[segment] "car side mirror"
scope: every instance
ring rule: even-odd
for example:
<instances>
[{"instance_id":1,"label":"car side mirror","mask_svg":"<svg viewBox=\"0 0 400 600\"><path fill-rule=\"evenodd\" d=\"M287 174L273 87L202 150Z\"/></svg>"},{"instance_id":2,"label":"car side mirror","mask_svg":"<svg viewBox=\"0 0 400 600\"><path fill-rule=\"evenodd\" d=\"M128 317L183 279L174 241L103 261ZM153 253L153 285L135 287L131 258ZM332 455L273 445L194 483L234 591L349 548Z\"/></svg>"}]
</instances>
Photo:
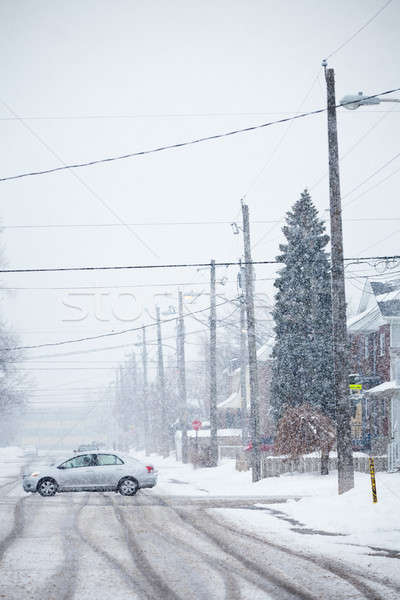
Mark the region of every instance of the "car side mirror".
<instances>
[{"instance_id":1,"label":"car side mirror","mask_svg":"<svg viewBox=\"0 0 400 600\"><path fill-rule=\"evenodd\" d=\"M64 469L66 468L62 465L60 465L56 468L60 469Z\"/></svg>"}]
</instances>

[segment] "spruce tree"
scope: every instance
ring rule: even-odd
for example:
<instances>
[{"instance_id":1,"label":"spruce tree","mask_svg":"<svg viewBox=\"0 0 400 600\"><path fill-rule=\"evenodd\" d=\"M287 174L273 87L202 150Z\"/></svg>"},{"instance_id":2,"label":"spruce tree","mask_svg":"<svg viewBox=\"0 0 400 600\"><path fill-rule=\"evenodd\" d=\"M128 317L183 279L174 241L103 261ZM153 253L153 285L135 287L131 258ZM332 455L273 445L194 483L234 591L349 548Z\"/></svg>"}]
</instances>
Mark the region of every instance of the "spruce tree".
<instances>
[{"instance_id":1,"label":"spruce tree","mask_svg":"<svg viewBox=\"0 0 400 600\"><path fill-rule=\"evenodd\" d=\"M273 352L274 361L272 387L272 404L275 418L279 419L287 408L306 403L320 410L328 416L334 417L333 388L333 362L330 271L327 253L324 249L328 243L329 237L307 190L305 190L286 217L286 224L282 229L288 243L280 245L281 255L276 258L283 266L274 284L277 290L274 314L276 340Z\"/></svg>"}]
</instances>

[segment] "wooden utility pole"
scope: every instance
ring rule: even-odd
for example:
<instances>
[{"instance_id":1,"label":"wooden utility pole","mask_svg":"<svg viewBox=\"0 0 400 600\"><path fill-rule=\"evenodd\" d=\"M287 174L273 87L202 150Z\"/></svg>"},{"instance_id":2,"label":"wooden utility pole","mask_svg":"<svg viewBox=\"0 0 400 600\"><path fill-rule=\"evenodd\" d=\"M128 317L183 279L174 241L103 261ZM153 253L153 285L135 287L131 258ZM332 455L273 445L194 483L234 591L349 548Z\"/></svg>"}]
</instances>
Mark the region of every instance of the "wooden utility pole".
<instances>
[{"instance_id":1,"label":"wooden utility pole","mask_svg":"<svg viewBox=\"0 0 400 600\"><path fill-rule=\"evenodd\" d=\"M188 424L187 403L186 378L185 361L185 334L183 312L183 301L182 292L178 291L178 315L179 315L177 327L177 356L178 378L178 383L180 407L180 417L182 452L182 463L188 463L188 447L187 428Z\"/></svg>"},{"instance_id":2,"label":"wooden utility pole","mask_svg":"<svg viewBox=\"0 0 400 600\"><path fill-rule=\"evenodd\" d=\"M162 344L160 312L160 308L156 306L157 324L158 361L158 377L161 412L161 419L159 435L161 444L161 453L164 458L168 457L169 453L169 434L168 427L169 427L167 415L166 399L165 380Z\"/></svg>"},{"instance_id":3,"label":"wooden utility pole","mask_svg":"<svg viewBox=\"0 0 400 600\"><path fill-rule=\"evenodd\" d=\"M151 452L150 433L149 410L148 378L148 366L147 362L148 358L147 354L146 333L146 329L144 326L142 329L142 357L143 379L143 387L142 391L143 407L144 431L144 435L145 455L149 456Z\"/></svg>"},{"instance_id":4,"label":"wooden utility pole","mask_svg":"<svg viewBox=\"0 0 400 600\"><path fill-rule=\"evenodd\" d=\"M241 291L239 300L240 302L240 384L241 406L242 439L242 443L245 444L248 442L248 424L247 401L247 365L248 363L246 355L247 350L246 323L246 308L244 288L245 286L245 277L243 268L240 258L239 286Z\"/></svg>"},{"instance_id":5,"label":"wooden utility pole","mask_svg":"<svg viewBox=\"0 0 400 600\"><path fill-rule=\"evenodd\" d=\"M210 267L210 466L217 466L218 462L218 451L217 434L218 430L217 415L217 389L216 366L216 283L215 260L211 260Z\"/></svg>"},{"instance_id":6,"label":"wooden utility pole","mask_svg":"<svg viewBox=\"0 0 400 600\"><path fill-rule=\"evenodd\" d=\"M245 291L247 323L248 348L249 364L250 390L250 420L249 425L252 448L252 481L255 482L261 480L261 463L260 444L259 421L258 388L257 354L256 343L255 321L254 300L254 281L250 239L249 211L247 206L242 200L243 231L244 243L245 273Z\"/></svg>"},{"instance_id":7,"label":"wooden utility pole","mask_svg":"<svg viewBox=\"0 0 400 600\"><path fill-rule=\"evenodd\" d=\"M346 309L343 250L343 241L340 186L335 90L334 69L326 69L327 63L323 61L327 87L327 106L328 128L330 204L331 246L331 267L332 313L334 365L334 391L336 414L338 469L338 491L340 495L354 487L354 473L351 432L351 414L348 379L349 369L348 362Z\"/></svg>"}]
</instances>

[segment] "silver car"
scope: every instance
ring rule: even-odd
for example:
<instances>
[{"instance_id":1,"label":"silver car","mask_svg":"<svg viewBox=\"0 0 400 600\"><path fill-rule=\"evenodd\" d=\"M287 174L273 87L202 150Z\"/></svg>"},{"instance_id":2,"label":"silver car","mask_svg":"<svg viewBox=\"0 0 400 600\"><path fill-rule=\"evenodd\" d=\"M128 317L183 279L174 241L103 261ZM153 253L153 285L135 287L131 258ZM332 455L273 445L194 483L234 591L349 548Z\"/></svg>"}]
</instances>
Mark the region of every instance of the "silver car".
<instances>
[{"instance_id":1,"label":"silver car","mask_svg":"<svg viewBox=\"0 0 400 600\"><path fill-rule=\"evenodd\" d=\"M157 475L152 464L144 464L129 456L124 456L114 452L97 452L80 454L46 467L42 467L23 477L23 487L26 492L38 492L43 496L53 496L56 492L79 491L115 491L127 496L133 496L141 488L150 488L155 486L157 482Z\"/></svg>"}]
</instances>

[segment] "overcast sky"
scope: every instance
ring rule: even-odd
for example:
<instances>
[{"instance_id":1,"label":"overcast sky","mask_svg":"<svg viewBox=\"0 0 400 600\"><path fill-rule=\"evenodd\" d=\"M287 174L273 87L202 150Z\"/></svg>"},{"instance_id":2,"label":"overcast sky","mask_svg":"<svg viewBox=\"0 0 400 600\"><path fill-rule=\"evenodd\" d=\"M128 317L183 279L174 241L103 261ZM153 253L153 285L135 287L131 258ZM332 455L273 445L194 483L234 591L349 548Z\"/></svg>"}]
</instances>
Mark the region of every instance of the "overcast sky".
<instances>
[{"instance_id":1,"label":"overcast sky","mask_svg":"<svg viewBox=\"0 0 400 600\"><path fill-rule=\"evenodd\" d=\"M394 0L353 39L349 39L385 4L385 0L279 0L255 0L83 1L3 0L0 4L2 83L0 95L1 160L0 177L147 149L274 120L298 112L325 107L326 95L321 59L330 56L328 64L336 70L337 99L361 90L370 95L399 87L400 1ZM163 153L76 170L0 183L4 250L8 268L176 263L236 260L241 254L241 236L233 234L229 222L240 220L240 199L245 196L251 215L255 260L273 259L279 252L281 219L307 186L323 219L327 217L328 199L326 114ZM164 311L175 302L176 289L207 291L208 272L189 268L179 270L3 275L2 314L26 345L47 343L142 325L151 321L156 301ZM400 212L398 206L400 157L369 178L397 154L400 129L400 105L385 103L380 106L338 111L345 246L345 256L393 255L399 253ZM75 387L100 388L113 379L115 366L126 354L138 334L127 335L60 348L28 351L22 367L37 381L35 396L47 401L53 393L58 402L87 396L87 390L75 391ZM355 307L364 281L352 277L377 273L372 267L349 267L348 297ZM274 266L257 268L257 292L273 296ZM229 298L236 296L235 267L217 272L229 280L223 289ZM64 356L68 353L120 345L124 348ZM207 307L206 295L190 308ZM187 330L198 330L199 323L187 320ZM174 326L167 326L165 336L174 336ZM153 296L167 291L173 297Z\"/></svg>"}]
</instances>

